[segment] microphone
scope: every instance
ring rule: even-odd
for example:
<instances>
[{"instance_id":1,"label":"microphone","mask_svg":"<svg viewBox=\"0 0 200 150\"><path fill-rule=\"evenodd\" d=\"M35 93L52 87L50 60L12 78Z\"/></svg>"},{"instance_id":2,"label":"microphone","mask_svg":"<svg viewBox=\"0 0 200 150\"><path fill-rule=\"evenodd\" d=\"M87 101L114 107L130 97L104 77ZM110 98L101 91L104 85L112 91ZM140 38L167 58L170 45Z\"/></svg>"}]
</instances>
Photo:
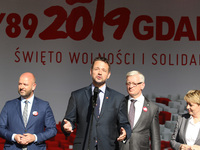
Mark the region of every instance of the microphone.
<instances>
[{"instance_id":1,"label":"microphone","mask_svg":"<svg viewBox=\"0 0 200 150\"><path fill-rule=\"evenodd\" d=\"M99 92L99 88L97 87L95 87L93 93L94 91L94 95L90 98L92 98L92 106L93 104L92 114L89 124L92 128L93 124L93 118L95 109L98 96ZM91 128L89 128L89 135L88 146L88 150L90 150L90 146L91 140L90 141L91 137L91 133L93 129Z\"/></svg>"},{"instance_id":2,"label":"microphone","mask_svg":"<svg viewBox=\"0 0 200 150\"><path fill-rule=\"evenodd\" d=\"M95 86L94 91L93 103L93 107L95 107L97 100L97 98L99 93L99 89L100 88L96 87Z\"/></svg>"}]
</instances>

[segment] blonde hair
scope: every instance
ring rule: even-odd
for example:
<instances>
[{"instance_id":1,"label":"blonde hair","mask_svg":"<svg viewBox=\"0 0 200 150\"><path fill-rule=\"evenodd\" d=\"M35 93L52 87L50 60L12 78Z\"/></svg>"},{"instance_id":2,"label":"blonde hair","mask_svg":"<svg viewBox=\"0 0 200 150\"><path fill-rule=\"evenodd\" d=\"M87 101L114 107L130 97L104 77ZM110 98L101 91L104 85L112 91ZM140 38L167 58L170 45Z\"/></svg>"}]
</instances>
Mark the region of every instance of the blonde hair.
<instances>
[{"instance_id":1,"label":"blonde hair","mask_svg":"<svg viewBox=\"0 0 200 150\"><path fill-rule=\"evenodd\" d=\"M200 90L189 90L185 96L184 98L186 102L192 103L196 103L196 104L200 105Z\"/></svg>"}]
</instances>

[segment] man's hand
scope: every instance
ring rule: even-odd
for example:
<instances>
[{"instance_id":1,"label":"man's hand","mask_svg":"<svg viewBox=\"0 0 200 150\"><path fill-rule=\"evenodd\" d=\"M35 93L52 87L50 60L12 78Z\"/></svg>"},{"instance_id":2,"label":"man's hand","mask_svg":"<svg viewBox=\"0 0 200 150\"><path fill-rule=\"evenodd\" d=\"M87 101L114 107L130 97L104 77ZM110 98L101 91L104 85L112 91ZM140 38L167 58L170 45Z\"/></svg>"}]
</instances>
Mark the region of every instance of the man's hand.
<instances>
[{"instance_id":1,"label":"man's hand","mask_svg":"<svg viewBox=\"0 0 200 150\"><path fill-rule=\"evenodd\" d=\"M120 131L120 135L117 139L117 141L123 141L126 137L126 133L125 129L121 127Z\"/></svg>"},{"instance_id":2,"label":"man's hand","mask_svg":"<svg viewBox=\"0 0 200 150\"><path fill-rule=\"evenodd\" d=\"M64 130L68 133L69 133L73 132L71 123L65 119L64 118L64 122L65 124L63 126Z\"/></svg>"},{"instance_id":3,"label":"man's hand","mask_svg":"<svg viewBox=\"0 0 200 150\"><path fill-rule=\"evenodd\" d=\"M24 135L22 139L22 143L26 145L35 141L35 136L33 134L27 133L26 134L22 134Z\"/></svg>"},{"instance_id":4,"label":"man's hand","mask_svg":"<svg viewBox=\"0 0 200 150\"><path fill-rule=\"evenodd\" d=\"M17 143L20 144L21 144L22 141L21 140L23 137L24 136L20 134L16 134L14 138Z\"/></svg>"},{"instance_id":5,"label":"man's hand","mask_svg":"<svg viewBox=\"0 0 200 150\"><path fill-rule=\"evenodd\" d=\"M15 135L15 137L14 138L17 143L23 145L29 145L27 144L31 143L35 141L35 136L33 134L27 133L22 135L20 134Z\"/></svg>"}]
</instances>

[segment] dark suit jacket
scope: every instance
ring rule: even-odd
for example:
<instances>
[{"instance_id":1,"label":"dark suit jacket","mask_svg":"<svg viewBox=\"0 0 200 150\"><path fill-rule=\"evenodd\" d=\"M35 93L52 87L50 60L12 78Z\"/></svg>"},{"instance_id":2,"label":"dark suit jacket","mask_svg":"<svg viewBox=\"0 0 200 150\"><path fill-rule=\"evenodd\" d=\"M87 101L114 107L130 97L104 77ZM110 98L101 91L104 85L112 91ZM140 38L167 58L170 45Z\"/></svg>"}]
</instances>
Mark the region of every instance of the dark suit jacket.
<instances>
[{"instance_id":1,"label":"dark suit jacket","mask_svg":"<svg viewBox=\"0 0 200 150\"><path fill-rule=\"evenodd\" d=\"M183 114L183 115L178 117L178 120L173 134L172 135L170 142L171 146L174 150L179 150L180 145L182 144L186 144L186 139L185 135L187 128L188 123L190 116L190 115L188 112L187 114ZM200 133L198 133L197 140L196 138L195 145L200 145ZM199 132L198 130L197 132Z\"/></svg>"},{"instance_id":2,"label":"dark suit jacket","mask_svg":"<svg viewBox=\"0 0 200 150\"><path fill-rule=\"evenodd\" d=\"M125 129L127 134L127 138L129 138L131 133L131 129L128 120L126 111L127 109L125 103L125 97L121 94L107 87L106 88L103 104L101 109L100 118L93 117L93 125L91 129L92 134L90 139L90 150L95 150L95 140L99 141L98 142L98 150L119 150L119 144L117 141L121 126ZM90 125L92 110L92 99L91 101L92 93L91 85L82 89L72 92L71 95L66 113L64 118L70 121L74 127L76 122L77 128L76 137L74 143L73 150L86 150L88 147L88 140L90 129ZM63 129L63 121L61 127L65 135L68 136L68 135Z\"/></svg>"},{"instance_id":3,"label":"dark suit jacket","mask_svg":"<svg viewBox=\"0 0 200 150\"><path fill-rule=\"evenodd\" d=\"M28 150L44 150L46 149L45 140L46 140L56 135L57 132L56 127L56 123L51 109L48 102L42 100L36 97L34 97L33 103L26 129L23 122L23 119L21 109L21 98L16 99L8 101L5 105L0 115L0 136L6 139L6 142L4 148L7 150L21 150L22 146L11 140L13 133L20 134L27 133L36 134L37 136L37 141L36 143L34 142L28 145ZM37 116L34 116L33 113L35 111L39 112Z\"/></svg>"},{"instance_id":4,"label":"dark suit jacket","mask_svg":"<svg viewBox=\"0 0 200 150\"><path fill-rule=\"evenodd\" d=\"M154 150L159 150L161 149L160 138L159 118L159 109L157 105L145 98L143 108L147 107L147 111L143 111L145 110L143 109L140 117L138 121L132 130L131 138L128 140L126 144L122 146L122 150L149 150L150 148L149 138L151 138L151 149ZM126 97L127 101L126 102L128 108L128 102L129 96ZM129 146L128 146L130 143L130 149Z\"/></svg>"}]
</instances>

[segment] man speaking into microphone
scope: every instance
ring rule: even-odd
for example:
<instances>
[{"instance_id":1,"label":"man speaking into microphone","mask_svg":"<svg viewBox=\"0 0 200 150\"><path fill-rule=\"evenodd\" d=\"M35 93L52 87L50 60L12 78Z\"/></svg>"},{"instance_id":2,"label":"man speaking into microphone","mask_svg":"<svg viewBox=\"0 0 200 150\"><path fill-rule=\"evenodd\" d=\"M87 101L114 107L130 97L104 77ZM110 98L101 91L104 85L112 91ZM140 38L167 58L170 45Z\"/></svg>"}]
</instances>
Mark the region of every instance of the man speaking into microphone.
<instances>
[{"instance_id":1,"label":"man speaking into microphone","mask_svg":"<svg viewBox=\"0 0 200 150\"><path fill-rule=\"evenodd\" d=\"M119 142L125 142L129 138L131 134L131 130L128 119L127 114L127 110L124 95L110 88L106 84L106 82L109 78L111 74L110 69L110 63L106 58L102 57L98 57L94 59L94 60L92 65L90 69L90 74L93 80L91 85L75 91L71 93L71 97L70 97L67 110L64 118L61 125L62 130L65 135L69 136L74 129L76 124L77 131L76 132L76 137L74 141L73 150L119 150Z\"/></svg>"}]
</instances>

